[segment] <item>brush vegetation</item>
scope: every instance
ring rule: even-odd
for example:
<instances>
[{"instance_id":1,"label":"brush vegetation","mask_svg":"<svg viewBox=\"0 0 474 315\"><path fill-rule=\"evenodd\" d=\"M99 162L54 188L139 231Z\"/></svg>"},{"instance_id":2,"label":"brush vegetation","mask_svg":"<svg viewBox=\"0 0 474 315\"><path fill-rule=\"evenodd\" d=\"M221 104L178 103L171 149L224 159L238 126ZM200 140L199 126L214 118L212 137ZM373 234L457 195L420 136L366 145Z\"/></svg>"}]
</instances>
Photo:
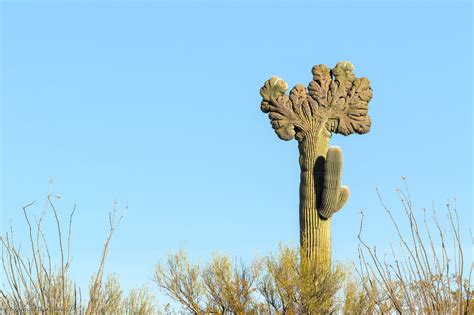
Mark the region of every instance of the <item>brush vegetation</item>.
<instances>
[{"instance_id":1,"label":"brush vegetation","mask_svg":"<svg viewBox=\"0 0 474 315\"><path fill-rule=\"evenodd\" d=\"M122 218L115 208L109 213L108 235L105 240L96 272L92 276L86 296L71 278L71 230L75 206L71 212L66 226L61 222L54 202L55 196L48 196L46 206L37 218L30 213L33 203L23 207L23 213L28 229L28 246L22 248L13 238L13 228L0 236L3 282L0 292L0 312L8 314L27 312L32 314L59 313L91 314L157 314L161 313L226 314L258 313L265 314L302 314L307 313L330 314L469 314L474 313L473 296L471 282L472 262L466 258L462 248L458 212L452 204L448 204L445 213L447 219L439 220L435 209L423 211L423 220L417 220L408 191L398 191L406 222L398 222L379 196L382 206L391 220L398 237L394 242L400 245L396 248L390 244L391 252L379 254L363 237L363 213L359 238L359 261L351 265L335 264L328 270L301 258L300 249L281 245L276 253L256 258L251 262L244 262L227 255L215 254L209 262L201 264L191 262L184 250L170 254L165 261L160 261L151 272L153 280L151 284L126 292L122 289L118 276L114 274L104 275L105 264L111 240ZM52 215L56 228L59 253L52 253L42 226L46 215ZM155 297L156 290L168 296L175 302L161 306ZM52 256L61 258L54 262Z\"/></svg>"}]
</instances>

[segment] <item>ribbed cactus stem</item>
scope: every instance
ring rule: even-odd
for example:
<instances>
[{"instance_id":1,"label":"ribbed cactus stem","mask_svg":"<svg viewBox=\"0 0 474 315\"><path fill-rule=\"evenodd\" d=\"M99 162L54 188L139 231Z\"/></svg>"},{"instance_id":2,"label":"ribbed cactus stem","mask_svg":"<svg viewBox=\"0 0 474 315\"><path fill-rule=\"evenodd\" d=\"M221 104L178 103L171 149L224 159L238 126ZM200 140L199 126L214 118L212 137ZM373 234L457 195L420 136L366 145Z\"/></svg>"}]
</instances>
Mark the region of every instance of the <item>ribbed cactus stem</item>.
<instances>
[{"instance_id":1,"label":"ribbed cactus stem","mask_svg":"<svg viewBox=\"0 0 474 315\"><path fill-rule=\"evenodd\" d=\"M344 206L347 201L349 197L350 193L349 187L348 187L344 185L340 187L340 191L338 204L336 206L334 213L338 211Z\"/></svg>"},{"instance_id":2,"label":"ribbed cactus stem","mask_svg":"<svg viewBox=\"0 0 474 315\"><path fill-rule=\"evenodd\" d=\"M307 88L298 83L287 95L288 84L280 78L275 76L266 81L260 91L262 97L261 110L269 116L272 127L279 138L287 141L296 138L299 147L301 172L299 217L300 221L300 237L302 256L308 262L326 270L330 269L331 253L331 216L341 209L349 197L349 188L341 185L342 159L341 149L336 147L328 148L329 139L332 133L338 133L346 136L354 133L361 134L369 132L371 123L368 113L368 104L373 95L368 78L356 78L353 72L354 68L350 62L342 61L332 69L322 65L317 65L312 68L313 78Z\"/></svg>"},{"instance_id":3,"label":"ribbed cactus stem","mask_svg":"<svg viewBox=\"0 0 474 315\"><path fill-rule=\"evenodd\" d=\"M349 197L349 189L345 186L341 187L342 167L343 162L341 149L338 147L330 147L327 152L324 168L324 175L321 203L319 207L319 213L323 218L328 219L337 211L341 209Z\"/></svg>"},{"instance_id":4,"label":"ribbed cactus stem","mask_svg":"<svg viewBox=\"0 0 474 315\"><path fill-rule=\"evenodd\" d=\"M319 134L308 134L303 141L299 143L301 173L300 184L300 239L303 257L311 261L315 261L317 265L323 268L329 268L331 260L331 220L326 220L320 217L318 213L318 198L321 197L324 178L324 163L328 149L329 135L321 133Z\"/></svg>"}]
</instances>

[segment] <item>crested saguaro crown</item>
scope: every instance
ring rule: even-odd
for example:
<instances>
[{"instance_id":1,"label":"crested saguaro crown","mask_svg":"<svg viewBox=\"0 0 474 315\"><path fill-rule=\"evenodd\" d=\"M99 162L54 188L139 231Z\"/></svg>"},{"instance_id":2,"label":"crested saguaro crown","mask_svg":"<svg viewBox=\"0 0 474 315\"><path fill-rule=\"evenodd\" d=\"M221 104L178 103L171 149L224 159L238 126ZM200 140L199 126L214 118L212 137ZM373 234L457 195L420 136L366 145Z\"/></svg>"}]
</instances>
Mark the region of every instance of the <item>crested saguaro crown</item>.
<instances>
[{"instance_id":1,"label":"crested saguaro crown","mask_svg":"<svg viewBox=\"0 0 474 315\"><path fill-rule=\"evenodd\" d=\"M273 128L280 139L285 140L297 139L299 148L301 173L300 190L300 237L302 252L307 259L314 260L322 267L330 267L331 246L330 241L330 220L333 214L342 208L349 196L349 188L340 185L342 170L342 150L338 147L329 147L329 140L332 133L338 133L346 136L354 133L361 134L369 133L371 122L368 112L368 104L372 97L372 91L368 78L356 78L353 72L354 68L350 62L342 61L331 69L322 64L312 67L313 78L307 88L299 83L292 88L289 95L285 94L288 89L287 82L275 76L266 81L260 91L262 97L261 110L268 114Z\"/></svg>"},{"instance_id":2,"label":"crested saguaro crown","mask_svg":"<svg viewBox=\"0 0 474 315\"><path fill-rule=\"evenodd\" d=\"M277 135L283 140L290 140L295 138L299 141L304 139L305 134L312 132L316 128L322 128L326 131L342 134L346 136L354 133L363 134L369 132L371 123L368 113L368 102L373 98L369 80L365 78L355 78L352 63L343 61L337 64L332 70L324 65L317 65L312 68L313 79L309 84L307 89L299 83L290 91L289 95L284 94L288 88L287 83L280 78L275 76L266 81L260 92L262 98L261 109L264 113L268 113Z\"/></svg>"}]
</instances>

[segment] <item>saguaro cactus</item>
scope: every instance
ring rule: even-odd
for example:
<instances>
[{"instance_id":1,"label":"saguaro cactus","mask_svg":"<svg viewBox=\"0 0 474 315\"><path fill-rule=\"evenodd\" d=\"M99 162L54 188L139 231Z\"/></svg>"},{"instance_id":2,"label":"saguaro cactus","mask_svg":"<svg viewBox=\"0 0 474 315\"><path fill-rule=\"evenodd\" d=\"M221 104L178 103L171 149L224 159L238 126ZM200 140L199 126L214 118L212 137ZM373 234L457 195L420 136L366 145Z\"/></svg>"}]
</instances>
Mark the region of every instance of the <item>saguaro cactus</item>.
<instances>
[{"instance_id":1,"label":"saguaro cactus","mask_svg":"<svg viewBox=\"0 0 474 315\"><path fill-rule=\"evenodd\" d=\"M299 215L300 221L300 239L303 256L324 268L330 267L331 253L331 216L341 209L349 197L349 188L341 185L342 153L340 147L328 147L332 133L338 133L346 136L354 133L363 134L369 132L371 123L368 114L368 104L373 95L368 78L355 78L351 62L339 62L332 70L324 65L317 65L312 68L313 79L307 89L302 85L298 84L290 91L289 95L285 94L288 88L287 83L278 77L273 77L266 81L260 92L262 97L261 110L265 113L269 113L271 124L279 138L283 140L297 139L300 154L299 161L301 170Z\"/></svg>"}]
</instances>

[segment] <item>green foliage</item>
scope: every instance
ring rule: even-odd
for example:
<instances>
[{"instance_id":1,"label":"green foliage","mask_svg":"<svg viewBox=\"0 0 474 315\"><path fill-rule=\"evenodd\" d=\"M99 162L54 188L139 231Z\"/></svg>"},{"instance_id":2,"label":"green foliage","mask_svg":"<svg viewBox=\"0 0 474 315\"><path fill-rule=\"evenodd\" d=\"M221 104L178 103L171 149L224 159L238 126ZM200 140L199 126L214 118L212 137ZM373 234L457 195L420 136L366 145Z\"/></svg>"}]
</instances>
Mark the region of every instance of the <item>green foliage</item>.
<instances>
[{"instance_id":1,"label":"green foliage","mask_svg":"<svg viewBox=\"0 0 474 315\"><path fill-rule=\"evenodd\" d=\"M255 284L261 269L260 264L257 259L249 268L244 264L237 264L228 256L216 255L210 263L202 267L198 264L191 264L183 250L169 256L166 265L157 264L154 275L154 281L163 292L180 304L188 311L195 314L208 313L246 313L254 311L258 306L255 299Z\"/></svg>"},{"instance_id":2,"label":"green foliage","mask_svg":"<svg viewBox=\"0 0 474 315\"><path fill-rule=\"evenodd\" d=\"M100 288L96 294L96 304L94 313L111 314L152 314L158 311L158 309L155 304L155 299L154 295L150 293L148 287L144 286L137 289L131 289L128 295L124 295L117 275L111 273L107 278L104 286ZM94 276L91 282L91 289L93 286L94 282Z\"/></svg>"},{"instance_id":3,"label":"green foliage","mask_svg":"<svg viewBox=\"0 0 474 315\"><path fill-rule=\"evenodd\" d=\"M159 264L156 266L154 274L154 280L157 284L166 294L185 307L189 311L196 314L201 313L203 308L201 304L201 301L203 293L203 285L200 276L200 271L201 269L199 265L191 265L184 251L180 251L175 254L169 256L166 268Z\"/></svg>"},{"instance_id":4,"label":"green foliage","mask_svg":"<svg viewBox=\"0 0 474 315\"><path fill-rule=\"evenodd\" d=\"M213 260L203 267L196 264L190 264L185 252L181 251L169 256L166 266L160 264L156 266L154 279L159 288L166 294L180 304L188 311L195 314L206 313L227 313L238 314L258 312L287 314L312 312L317 313L329 310L336 310L338 303L336 296L343 284L344 270L339 266L329 272L318 269L316 265L308 265L300 260L300 250L282 246L277 256L270 255L262 259L257 259L249 266L239 263L227 256L218 255L214 256Z\"/></svg>"},{"instance_id":5,"label":"green foliage","mask_svg":"<svg viewBox=\"0 0 474 315\"><path fill-rule=\"evenodd\" d=\"M306 260L301 260L298 249L286 247L281 247L277 256L268 256L265 260L265 266L263 274L259 282L258 287L260 293L266 301L266 307L269 312L285 314L304 313L322 313L335 311L338 307L338 302L336 296L338 292L342 287L345 270L341 265L337 265L331 270L321 269L318 265L310 263Z\"/></svg>"},{"instance_id":6,"label":"green foliage","mask_svg":"<svg viewBox=\"0 0 474 315\"><path fill-rule=\"evenodd\" d=\"M224 313L228 312L243 313L251 311L255 306L254 293L256 290L254 286L256 280L260 273L261 269L260 265L258 261L254 262L249 268L242 263L239 265L235 264L229 257L222 255L216 255L212 261L203 270L201 274L207 300L208 309L215 310Z\"/></svg>"}]
</instances>

